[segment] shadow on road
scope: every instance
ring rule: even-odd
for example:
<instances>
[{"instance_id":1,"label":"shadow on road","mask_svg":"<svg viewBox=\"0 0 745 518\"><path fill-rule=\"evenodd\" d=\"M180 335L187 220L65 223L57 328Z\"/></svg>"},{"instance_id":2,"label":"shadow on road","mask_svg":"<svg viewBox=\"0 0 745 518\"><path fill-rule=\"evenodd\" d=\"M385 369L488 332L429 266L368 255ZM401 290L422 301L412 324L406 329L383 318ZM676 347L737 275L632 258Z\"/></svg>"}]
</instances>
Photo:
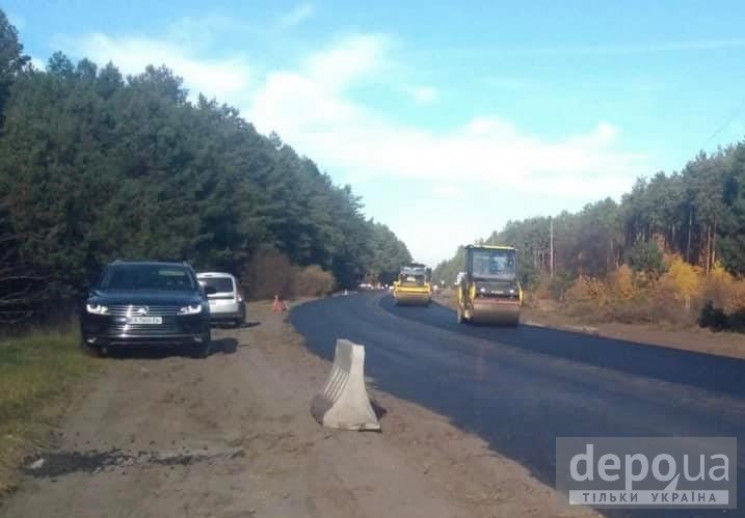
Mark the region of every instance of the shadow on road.
<instances>
[{"instance_id":1,"label":"shadow on road","mask_svg":"<svg viewBox=\"0 0 745 518\"><path fill-rule=\"evenodd\" d=\"M371 398L370 401L371 405L376 416L378 420L381 420L388 412L388 410L379 404L376 400Z\"/></svg>"},{"instance_id":2,"label":"shadow on road","mask_svg":"<svg viewBox=\"0 0 745 518\"><path fill-rule=\"evenodd\" d=\"M238 345L238 341L234 338L227 337L224 338L213 340L212 345L212 350L210 356L214 354L220 353L227 354L233 354L237 351Z\"/></svg>"}]
</instances>

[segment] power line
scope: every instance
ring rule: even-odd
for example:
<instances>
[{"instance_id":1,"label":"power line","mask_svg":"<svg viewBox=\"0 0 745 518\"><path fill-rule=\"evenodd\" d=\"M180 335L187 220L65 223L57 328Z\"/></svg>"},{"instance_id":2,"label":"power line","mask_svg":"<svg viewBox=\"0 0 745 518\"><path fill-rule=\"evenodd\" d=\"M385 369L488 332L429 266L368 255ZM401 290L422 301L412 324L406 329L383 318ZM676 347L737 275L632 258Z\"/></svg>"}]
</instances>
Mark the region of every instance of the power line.
<instances>
[{"instance_id":1,"label":"power line","mask_svg":"<svg viewBox=\"0 0 745 518\"><path fill-rule=\"evenodd\" d=\"M701 148L701 149L705 149L708 144L716 137L739 116L745 107L745 99L743 99L737 107L722 125L709 137Z\"/></svg>"}]
</instances>

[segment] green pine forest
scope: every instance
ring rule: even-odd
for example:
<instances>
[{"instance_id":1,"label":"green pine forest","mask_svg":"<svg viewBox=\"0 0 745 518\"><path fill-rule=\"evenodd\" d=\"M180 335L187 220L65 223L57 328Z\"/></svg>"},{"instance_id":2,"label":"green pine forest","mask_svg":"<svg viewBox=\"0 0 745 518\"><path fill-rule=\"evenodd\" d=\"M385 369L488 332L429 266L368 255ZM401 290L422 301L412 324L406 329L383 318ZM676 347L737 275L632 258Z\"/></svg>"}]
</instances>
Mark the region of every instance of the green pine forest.
<instances>
[{"instance_id":1,"label":"green pine forest","mask_svg":"<svg viewBox=\"0 0 745 518\"><path fill-rule=\"evenodd\" d=\"M387 277L411 257L406 247L389 228L364 217L362 201L349 186L337 186L311 159L299 155L276 134L263 136L233 108L202 96L190 95L176 75L165 67L151 66L138 75L124 77L113 62L101 67L86 59L74 62L61 53L54 53L43 72L33 67L5 14L0 12L0 310L7 322L38 318L78 300L105 265L115 259L187 260L198 269L225 270L242 277L255 258L280 257L296 268L310 267L331 275L336 288L351 287L365 278Z\"/></svg>"},{"instance_id":2,"label":"green pine forest","mask_svg":"<svg viewBox=\"0 0 745 518\"><path fill-rule=\"evenodd\" d=\"M745 273L745 143L739 143L710 154L700 153L680 171L669 173L659 172L650 178L639 178L631 190L618 203L610 198L586 205L581 211L575 213L565 212L553 217L536 217L520 221L509 221L499 232L495 231L480 242L488 244L503 244L517 247L521 282L528 287L534 286L551 271L550 230L553 222L554 240L554 273L556 282L570 283L579 276L603 279L624 264L636 272L660 275L666 269L665 257L676 256L694 266L705 275L718 265L737 278ZM464 267L464 253L460 248L454 257L437 265L432 275L435 280L451 283Z\"/></svg>"}]
</instances>

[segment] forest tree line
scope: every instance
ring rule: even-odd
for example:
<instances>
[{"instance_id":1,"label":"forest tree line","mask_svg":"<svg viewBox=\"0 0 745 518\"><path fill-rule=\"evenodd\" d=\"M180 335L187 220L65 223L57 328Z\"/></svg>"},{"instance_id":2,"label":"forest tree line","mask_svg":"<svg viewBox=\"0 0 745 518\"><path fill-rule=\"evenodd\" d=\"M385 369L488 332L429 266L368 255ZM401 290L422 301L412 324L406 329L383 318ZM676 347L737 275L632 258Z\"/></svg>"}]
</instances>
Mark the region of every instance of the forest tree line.
<instances>
[{"instance_id":1,"label":"forest tree line","mask_svg":"<svg viewBox=\"0 0 745 518\"><path fill-rule=\"evenodd\" d=\"M711 154L700 153L680 171L669 174L659 172L650 178L639 178L630 191L622 196L620 203L609 198L587 205L577 213L563 212L555 217L543 216L510 222L481 242L511 245L518 248L521 281L528 287L534 286L551 274L551 229L553 225L553 274L556 281L568 284L579 277L605 279L623 265L636 272L658 277L668 269L672 257L682 260L705 276L718 266L736 278L745 274L745 143L738 143ZM458 271L463 270L463 252L459 249L455 256L435 267L435 278L451 283Z\"/></svg>"},{"instance_id":2,"label":"forest tree line","mask_svg":"<svg viewBox=\"0 0 745 518\"><path fill-rule=\"evenodd\" d=\"M349 186L338 186L310 159L299 155L276 134L263 136L232 107L201 96L191 99L180 78L167 68L151 66L138 75L124 77L112 62L100 68L86 58L76 62L59 52L52 55L43 71L33 67L5 14L0 12L0 312L8 320L37 315L77 298L107 263L114 259L188 260L195 268L230 271L241 278L256 258L281 257L297 268L312 266L333 276L336 287L349 287L367 277L397 270L400 263L412 260L406 247L388 227L368 219L362 214L362 203ZM253 286L245 286L251 297Z\"/></svg>"}]
</instances>

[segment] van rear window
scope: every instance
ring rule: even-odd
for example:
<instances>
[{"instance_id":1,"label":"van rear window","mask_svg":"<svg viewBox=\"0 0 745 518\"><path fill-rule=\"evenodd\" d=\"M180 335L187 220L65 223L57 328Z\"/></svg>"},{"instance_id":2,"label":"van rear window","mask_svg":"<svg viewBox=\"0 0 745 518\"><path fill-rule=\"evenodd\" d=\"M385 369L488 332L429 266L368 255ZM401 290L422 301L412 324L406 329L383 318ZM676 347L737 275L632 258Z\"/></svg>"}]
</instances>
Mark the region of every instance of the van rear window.
<instances>
[{"instance_id":1,"label":"van rear window","mask_svg":"<svg viewBox=\"0 0 745 518\"><path fill-rule=\"evenodd\" d=\"M214 287L217 293L234 293L234 283L232 278L224 277L217 277L215 278L200 278L199 282L203 287L210 286Z\"/></svg>"}]
</instances>

